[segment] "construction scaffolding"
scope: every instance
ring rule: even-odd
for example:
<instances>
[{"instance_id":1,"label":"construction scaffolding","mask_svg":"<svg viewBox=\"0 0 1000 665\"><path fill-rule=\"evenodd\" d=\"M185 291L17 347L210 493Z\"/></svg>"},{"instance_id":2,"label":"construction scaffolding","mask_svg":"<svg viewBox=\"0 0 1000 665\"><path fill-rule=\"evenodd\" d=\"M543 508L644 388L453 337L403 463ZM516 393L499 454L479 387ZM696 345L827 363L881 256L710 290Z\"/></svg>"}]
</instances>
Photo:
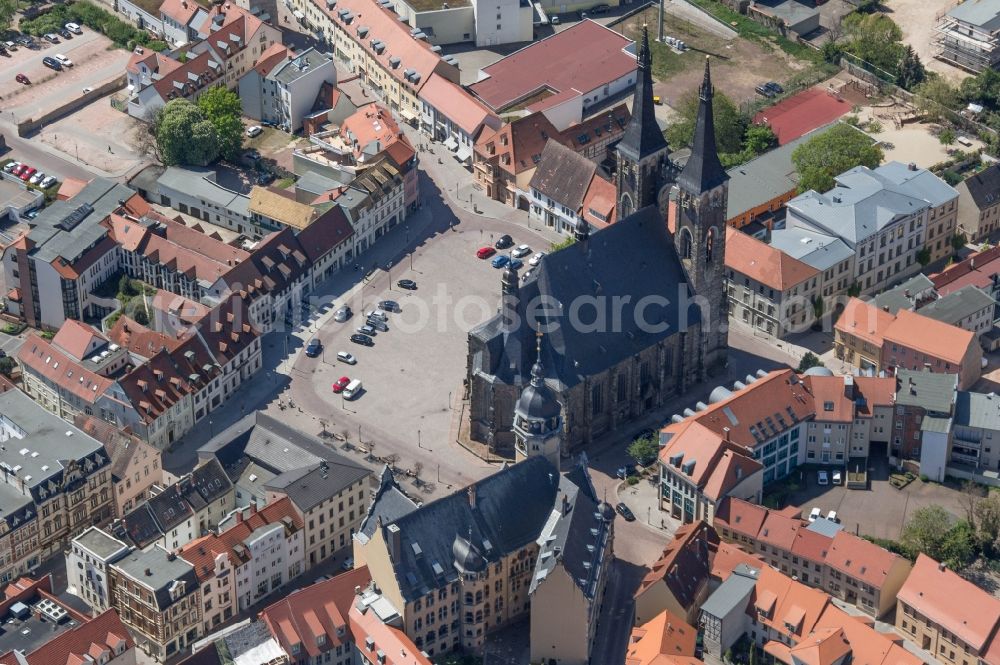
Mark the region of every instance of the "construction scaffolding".
<instances>
[{"instance_id":1,"label":"construction scaffolding","mask_svg":"<svg viewBox=\"0 0 1000 665\"><path fill-rule=\"evenodd\" d=\"M994 1L997 11L993 19L981 26L974 25L955 16L948 12L943 12L936 17L935 34L932 40L933 54L936 58L970 72L977 73L994 66L1000 61L1000 26L993 25L1000 23L1000 1Z\"/></svg>"}]
</instances>

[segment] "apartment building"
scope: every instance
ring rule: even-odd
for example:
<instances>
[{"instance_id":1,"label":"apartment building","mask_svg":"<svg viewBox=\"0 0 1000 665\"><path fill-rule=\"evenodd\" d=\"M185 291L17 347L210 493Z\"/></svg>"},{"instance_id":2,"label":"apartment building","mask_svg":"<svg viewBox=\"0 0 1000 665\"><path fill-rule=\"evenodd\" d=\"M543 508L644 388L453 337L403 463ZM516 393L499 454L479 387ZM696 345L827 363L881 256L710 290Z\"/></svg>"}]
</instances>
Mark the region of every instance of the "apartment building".
<instances>
[{"instance_id":1,"label":"apartment building","mask_svg":"<svg viewBox=\"0 0 1000 665\"><path fill-rule=\"evenodd\" d=\"M806 330L822 312L821 300L822 282L820 271L782 251L734 228L726 227L726 273L725 286L728 297L730 319L751 327L756 331L782 338L787 334Z\"/></svg>"},{"instance_id":2,"label":"apartment building","mask_svg":"<svg viewBox=\"0 0 1000 665\"><path fill-rule=\"evenodd\" d=\"M721 538L759 556L764 562L807 585L823 591L877 618L883 616L894 609L897 595L912 567L907 560L845 530L840 524L821 518L813 522L804 521L795 511L774 511L733 497L725 502L716 517L715 527Z\"/></svg>"},{"instance_id":3,"label":"apartment building","mask_svg":"<svg viewBox=\"0 0 1000 665\"><path fill-rule=\"evenodd\" d=\"M133 176L129 183L148 201L160 204L196 218L231 230L257 240L277 229L257 226L251 218L249 207L249 196L226 188L219 184L215 170L192 167L171 167L150 166Z\"/></svg>"},{"instance_id":4,"label":"apartment building","mask_svg":"<svg viewBox=\"0 0 1000 665\"><path fill-rule=\"evenodd\" d=\"M696 652L697 630L678 616L665 610L654 618L632 629L630 635L625 661L630 665L657 665L661 663L672 665L694 665L702 661L695 657Z\"/></svg>"},{"instance_id":5,"label":"apartment building","mask_svg":"<svg viewBox=\"0 0 1000 665\"><path fill-rule=\"evenodd\" d=\"M339 0L335 5L324 0L293 0L292 9L302 15L301 21L332 51L336 59L359 76L361 83L370 89L407 122L417 122L421 113L420 92L432 75L436 74L457 85L460 79L457 63L444 60L418 30L410 28L396 13L372 0Z\"/></svg>"},{"instance_id":6,"label":"apartment building","mask_svg":"<svg viewBox=\"0 0 1000 665\"><path fill-rule=\"evenodd\" d=\"M132 190L111 180L96 177L69 199L56 201L42 210L32 223L28 232L7 246L2 253L4 282L11 291L16 291L14 299L6 294L7 312L20 317L31 327L58 330L67 319L81 320L87 317L98 317L111 313L116 305L112 300L95 295L95 291L119 269L114 242L107 237L107 229L98 224L116 210L128 210L143 215L149 207Z\"/></svg>"},{"instance_id":7,"label":"apartment building","mask_svg":"<svg viewBox=\"0 0 1000 665\"><path fill-rule=\"evenodd\" d=\"M758 502L762 496L763 464L752 458L749 450L716 433L696 420L689 419L666 427L660 433L659 469L660 473L660 509L685 523L701 520L711 522L719 502L728 496L737 496Z\"/></svg>"},{"instance_id":8,"label":"apartment building","mask_svg":"<svg viewBox=\"0 0 1000 665\"><path fill-rule=\"evenodd\" d=\"M485 126L495 130L501 126L500 118L493 113L479 100L469 93L461 86L437 74L432 74L430 78L419 94L421 112L419 124L422 131L454 152L454 158L460 162L471 166L473 151L476 139Z\"/></svg>"},{"instance_id":9,"label":"apartment building","mask_svg":"<svg viewBox=\"0 0 1000 665\"><path fill-rule=\"evenodd\" d=\"M660 612L667 611L689 622L697 618L700 606L709 592L709 584L712 562L720 541L717 532L706 522L700 521L683 525L677 529L673 539L665 546L661 555L646 574L635 593L635 624L643 624L655 619Z\"/></svg>"},{"instance_id":10,"label":"apartment building","mask_svg":"<svg viewBox=\"0 0 1000 665\"><path fill-rule=\"evenodd\" d=\"M239 79L238 91L244 115L258 121L270 123L292 134L303 128L303 120L312 110L324 85L336 85L337 77L332 55L308 48L299 53L291 52L279 41L263 52L248 72Z\"/></svg>"},{"instance_id":11,"label":"apartment building","mask_svg":"<svg viewBox=\"0 0 1000 665\"><path fill-rule=\"evenodd\" d=\"M948 460L949 436L958 388L958 375L901 369L896 374L897 390L890 455L898 461L909 460L919 462L920 472L942 483Z\"/></svg>"},{"instance_id":12,"label":"apartment building","mask_svg":"<svg viewBox=\"0 0 1000 665\"><path fill-rule=\"evenodd\" d=\"M0 490L3 512L3 534L0 538L0 580L8 581L38 566L40 562L68 547L70 540L90 526L108 521L113 515L112 489L108 456L99 442L43 409L22 392L12 390L0 394L0 467L3 471Z\"/></svg>"},{"instance_id":13,"label":"apartment building","mask_svg":"<svg viewBox=\"0 0 1000 665\"><path fill-rule=\"evenodd\" d=\"M598 164L608 158L611 148L620 140L631 117L626 104L619 104L606 113L601 113L561 131L541 110L508 121L495 130L487 125L480 133L475 143L473 169L476 180L485 190L487 196L516 208L530 210L530 182L544 150L550 139L558 142Z\"/></svg>"},{"instance_id":14,"label":"apartment building","mask_svg":"<svg viewBox=\"0 0 1000 665\"><path fill-rule=\"evenodd\" d=\"M986 2L973 5L958 4L939 16L934 33L931 39L934 56L950 64L975 73L994 67L1000 60L1000 5L994 2Z\"/></svg>"},{"instance_id":15,"label":"apartment building","mask_svg":"<svg viewBox=\"0 0 1000 665\"><path fill-rule=\"evenodd\" d=\"M805 452L806 463L866 469L871 442L889 442L891 433L896 384L892 377L834 376L817 368L802 378L813 397L815 413L807 428Z\"/></svg>"},{"instance_id":16,"label":"apartment building","mask_svg":"<svg viewBox=\"0 0 1000 665\"><path fill-rule=\"evenodd\" d=\"M964 259L948 266L939 273L929 275L931 280L938 295L943 297L969 286L975 286L991 297L996 302L1000 297L1000 247L993 247L983 251L975 252ZM994 320L998 317L996 308L994 314Z\"/></svg>"},{"instance_id":17,"label":"apartment building","mask_svg":"<svg viewBox=\"0 0 1000 665\"><path fill-rule=\"evenodd\" d=\"M938 321L972 332L978 338L993 329L997 302L993 296L974 285L967 285L937 299L920 308L918 313Z\"/></svg>"},{"instance_id":18,"label":"apartment building","mask_svg":"<svg viewBox=\"0 0 1000 665\"><path fill-rule=\"evenodd\" d=\"M853 298L847 304L835 325L834 347L836 357L867 375L876 375L882 372L892 373L904 369L927 369L934 372L953 373L959 375L959 387L964 389L976 382L981 375L982 349L975 332L939 321L917 312L901 309L895 315L870 303Z\"/></svg>"},{"instance_id":19,"label":"apartment building","mask_svg":"<svg viewBox=\"0 0 1000 665\"><path fill-rule=\"evenodd\" d=\"M611 553L613 512L596 499L583 462L561 476L544 457L532 457L451 495L418 508L392 484L386 482L376 496L354 541L355 566L367 565L379 590L377 603L399 616L400 626L417 647L431 656L461 648L479 651L487 634L523 617L537 604L543 616L531 617L531 650L544 649L574 663L586 663L592 647L596 614L604 584L602 579ZM547 544L562 539L557 532L552 542L540 536L556 525L582 535L559 546L563 562L581 562L577 573L570 576L558 569L559 555ZM570 627L565 617L574 617Z\"/></svg>"},{"instance_id":20,"label":"apartment building","mask_svg":"<svg viewBox=\"0 0 1000 665\"><path fill-rule=\"evenodd\" d=\"M181 652L203 635L203 612L202 591L193 567L190 563L156 544L142 550L135 550L110 567L110 589L112 605L135 638L137 646L157 661L163 662Z\"/></svg>"},{"instance_id":21,"label":"apartment building","mask_svg":"<svg viewBox=\"0 0 1000 665\"><path fill-rule=\"evenodd\" d=\"M944 665L969 665L988 664L1000 661L1000 600L924 554L919 554L911 574L899 592L895 626L897 631Z\"/></svg>"},{"instance_id":22,"label":"apartment building","mask_svg":"<svg viewBox=\"0 0 1000 665\"><path fill-rule=\"evenodd\" d=\"M836 177L836 186L827 193L806 192L788 201L787 229L801 229L843 241L854 256L853 269L848 286L856 285L862 294L879 293L887 287L918 272L925 259L943 258L951 253L950 242L956 228L958 193L930 172L896 162L892 162L873 170L863 167L856 167Z\"/></svg>"},{"instance_id":23,"label":"apartment building","mask_svg":"<svg viewBox=\"0 0 1000 665\"><path fill-rule=\"evenodd\" d=\"M186 56L183 60L137 47L126 66L128 88L127 111L131 116L148 122L154 113L173 99L187 99L194 102L205 90L218 85L235 90L240 80L272 45L281 43L281 32L250 12L231 2L217 3L205 8L190 0L193 11L170 2L165 4L168 11L178 9L175 22L165 19L166 36L170 39L178 36L170 25L186 19L183 43L192 42L185 50Z\"/></svg>"},{"instance_id":24,"label":"apartment building","mask_svg":"<svg viewBox=\"0 0 1000 665\"><path fill-rule=\"evenodd\" d=\"M67 591L83 600L95 614L103 612L111 607L110 580L109 567L132 551L132 546L116 538L97 527L91 527L71 540L71 544L66 553Z\"/></svg>"},{"instance_id":25,"label":"apartment building","mask_svg":"<svg viewBox=\"0 0 1000 665\"><path fill-rule=\"evenodd\" d=\"M1000 198L997 194L1000 189L1000 165L993 164L959 183L956 188L959 193L957 230L965 236L968 242L980 243L988 241L1000 227Z\"/></svg>"},{"instance_id":26,"label":"apartment building","mask_svg":"<svg viewBox=\"0 0 1000 665\"><path fill-rule=\"evenodd\" d=\"M891 662L900 665L920 665L921 658L909 652L894 637L876 631L872 624L861 621L836 607L826 593L812 588L768 566L752 567L741 563L713 592L702 607L701 623L704 627L706 651L718 658L738 640L745 636L773 662L791 665L806 662Z\"/></svg>"},{"instance_id":27,"label":"apartment building","mask_svg":"<svg viewBox=\"0 0 1000 665\"><path fill-rule=\"evenodd\" d=\"M151 497L153 487L164 485L161 464L162 454L160 450L98 418L78 415L74 419L74 424L82 430L102 443L111 461L111 474L114 498L114 517L120 519L137 505Z\"/></svg>"},{"instance_id":28,"label":"apartment building","mask_svg":"<svg viewBox=\"0 0 1000 665\"><path fill-rule=\"evenodd\" d=\"M544 225L563 235L571 235L577 232L583 224L599 229L616 222L616 189L597 164L556 141L550 140L545 145L539 162L529 182L531 197L530 216Z\"/></svg>"},{"instance_id":29,"label":"apartment building","mask_svg":"<svg viewBox=\"0 0 1000 665\"><path fill-rule=\"evenodd\" d=\"M979 473L988 470L1000 470L1000 399L995 394L964 391L958 391L956 398L952 423L950 459L959 464L973 467ZM996 447L993 443L994 439L998 442Z\"/></svg>"},{"instance_id":30,"label":"apartment building","mask_svg":"<svg viewBox=\"0 0 1000 665\"><path fill-rule=\"evenodd\" d=\"M316 464L288 471L274 477L264 485L268 506L286 496L304 526L303 543L305 566L311 567L352 546L353 536L359 529L367 508L371 471L334 453Z\"/></svg>"},{"instance_id":31,"label":"apartment building","mask_svg":"<svg viewBox=\"0 0 1000 665\"><path fill-rule=\"evenodd\" d=\"M126 515L116 527L134 546L145 547L154 543L172 551L209 532L216 530L234 508L234 487L218 460L213 459L202 463L170 485L162 489L156 488L151 498Z\"/></svg>"},{"instance_id":32,"label":"apartment building","mask_svg":"<svg viewBox=\"0 0 1000 665\"><path fill-rule=\"evenodd\" d=\"M8 629L0 637L0 661L6 665L51 665L55 663L97 663L101 665L136 665L135 643L114 610L107 610L92 617L82 614L53 594L51 575L40 579L21 578L6 586L0 606L0 615Z\"/></svg>"}]
</instances>

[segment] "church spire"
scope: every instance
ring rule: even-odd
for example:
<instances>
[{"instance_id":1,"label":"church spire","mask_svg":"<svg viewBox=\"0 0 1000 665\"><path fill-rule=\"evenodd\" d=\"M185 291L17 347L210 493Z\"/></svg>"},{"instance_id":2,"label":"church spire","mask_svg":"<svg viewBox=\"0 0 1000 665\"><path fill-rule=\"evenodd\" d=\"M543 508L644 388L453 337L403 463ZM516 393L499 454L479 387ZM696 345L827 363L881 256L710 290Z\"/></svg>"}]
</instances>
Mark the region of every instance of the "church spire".
<instances>
[{"instance_id":1,"label":"church spire","mask_svg":"<svg viewBox=\"0 0 1000 665\"><path fill-rule=\"evenodd\" d=\"M644 24L641 38L638 43L636 53L637 69L636 74L637 78L633 96L632 115L617 149L631 160L637 161L666 149L667 144L656 120L653 101L652 56L649 44L648 27Z\"/></svg>"},{"instance_id":2,"label":"church spire","mask_svg":"<svg viewBox=\"0 0 1000 665\"><path fill-rule=\"evenodd\" d=\"M729 179L728 175L719 160L714 131L713 106L714 89L712 85L709 60L706 55L704 78L699 90L699 106L691 155L677 180L678 185L690 193L699 194L712 189Z\"/></svg>"}]
</instances>

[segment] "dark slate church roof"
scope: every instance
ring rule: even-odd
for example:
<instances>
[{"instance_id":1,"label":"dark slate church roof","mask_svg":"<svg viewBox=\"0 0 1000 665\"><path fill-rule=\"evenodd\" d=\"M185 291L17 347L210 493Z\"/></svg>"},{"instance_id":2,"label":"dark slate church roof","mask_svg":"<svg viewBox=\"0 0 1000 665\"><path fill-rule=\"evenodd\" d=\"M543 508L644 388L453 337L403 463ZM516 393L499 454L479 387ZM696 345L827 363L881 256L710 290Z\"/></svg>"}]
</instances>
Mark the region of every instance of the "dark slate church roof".
<instances>
[{"instance_id":1,"label":"dark slate church roof","mask_svg":"<svg viewBox=\"0 0 1000 665\"><path fill-rule=\"evenodd\" d=\"M384 529L394 524L399 530L399 551L392 561L403 597L408 601L421 597L430 591L458 579L453 550L457 535L471 542L487 562L492 563L536 540L550 515L560 487L560 474L544 457L533 457L498 472L474 484L475 504L472 508L469 491L460 491L427 504L390 522L383 520ZM380 511L379 503L384 499L377 498L365 522L370 522L372 513ZM362 530L371 530L370 524L366 523Z\"/></svg>"},{"instance_id":2,"label":"dark slate church roof","mask_svg":"<svg viewBox=\"0 0 1000 665\"><path fill-rule=\"evenodd\" d=\"M505 329L503 312L469 332L484 343L488 357L478 355L473 359L474 367L504 383L519 385L527 383L536 354L535 324L525 319L529 306L542 295L560 304L549 308L547 321L553 329L544 334L541 345L542 358L547 380L561 390L603 371L701 321L698 306L679 304L681 294L690 300L693 296L666 224L656 208L651 205L591 235L587 241L576 243L544 257L531 278L520 286L518 297L519 325ZM578 329L570 324L569 316L574 299L581 298L598 299L609 325L599 330ZM650 297L665 298L669 303L653 302L644 310L645 330L637 322L638 305ZM615 296L629 298L620 307L620 328L610 326L616 307ZM580 307L579 317L586 324L593 322L594 306Z\"/></svg>"},{"instance_id":3,"label":"dark slate church roof","mask_svg":"<svg viewBox=\"0 0 1000 665\"><path fill-rule=\"evenodd\" d=\"M358 532L358 536L364 544L375 533L379 520L384 524L390 524L417 509L417 505L403 493L396 483L390 469L386 465L381 474L379 487Z\"/></svg>"},{"instance_id":4,"label":"dark slate church roof","mask_svg":"<svg viewBox=\"0 0 1000 665\"><path fill-rule=\"evenodd\" d=\"M635 162L639 160L667 149L668 145L656 120L653 100L652 77L652 55L649 47L648 32L644 25L642 38L637 46L637 79L633 97L632 115L621 140L615 149Z\"/></svg>"},{"instance_id":5,"label":"dark slate church roof","mask_svg":"<svg viewBox=\"0 0 1000 665\"><path fill-rule=\"evenodd\" d=\"M709 191L729 179L729 175L723 167L717 153L714 127L713 106L714 89L711 82L710 65L706 55L704 75L703 81L699 89L699 106L691 154L677 180L677 184L689 192L697 194Z\"/></svg>"}]
</instances>

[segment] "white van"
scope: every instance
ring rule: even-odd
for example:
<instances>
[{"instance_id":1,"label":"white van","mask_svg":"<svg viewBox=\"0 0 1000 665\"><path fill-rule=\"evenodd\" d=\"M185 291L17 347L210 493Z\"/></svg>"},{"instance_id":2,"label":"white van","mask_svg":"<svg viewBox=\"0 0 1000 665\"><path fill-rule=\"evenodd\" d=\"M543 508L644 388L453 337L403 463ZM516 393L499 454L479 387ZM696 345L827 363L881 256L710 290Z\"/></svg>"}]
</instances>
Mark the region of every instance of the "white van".
<instances>
[{"instance_id":1,"label":"white van","mask_svg":"<svg viewBox=\"0 0 1000 665\"><path fill-rule=\"evenodd\" d=\"M354 379L347 385L343 392L344 397L347 399L351 399L355 397L362 389L362 382L358 379Z\"/></svg>"}]
</instances>

